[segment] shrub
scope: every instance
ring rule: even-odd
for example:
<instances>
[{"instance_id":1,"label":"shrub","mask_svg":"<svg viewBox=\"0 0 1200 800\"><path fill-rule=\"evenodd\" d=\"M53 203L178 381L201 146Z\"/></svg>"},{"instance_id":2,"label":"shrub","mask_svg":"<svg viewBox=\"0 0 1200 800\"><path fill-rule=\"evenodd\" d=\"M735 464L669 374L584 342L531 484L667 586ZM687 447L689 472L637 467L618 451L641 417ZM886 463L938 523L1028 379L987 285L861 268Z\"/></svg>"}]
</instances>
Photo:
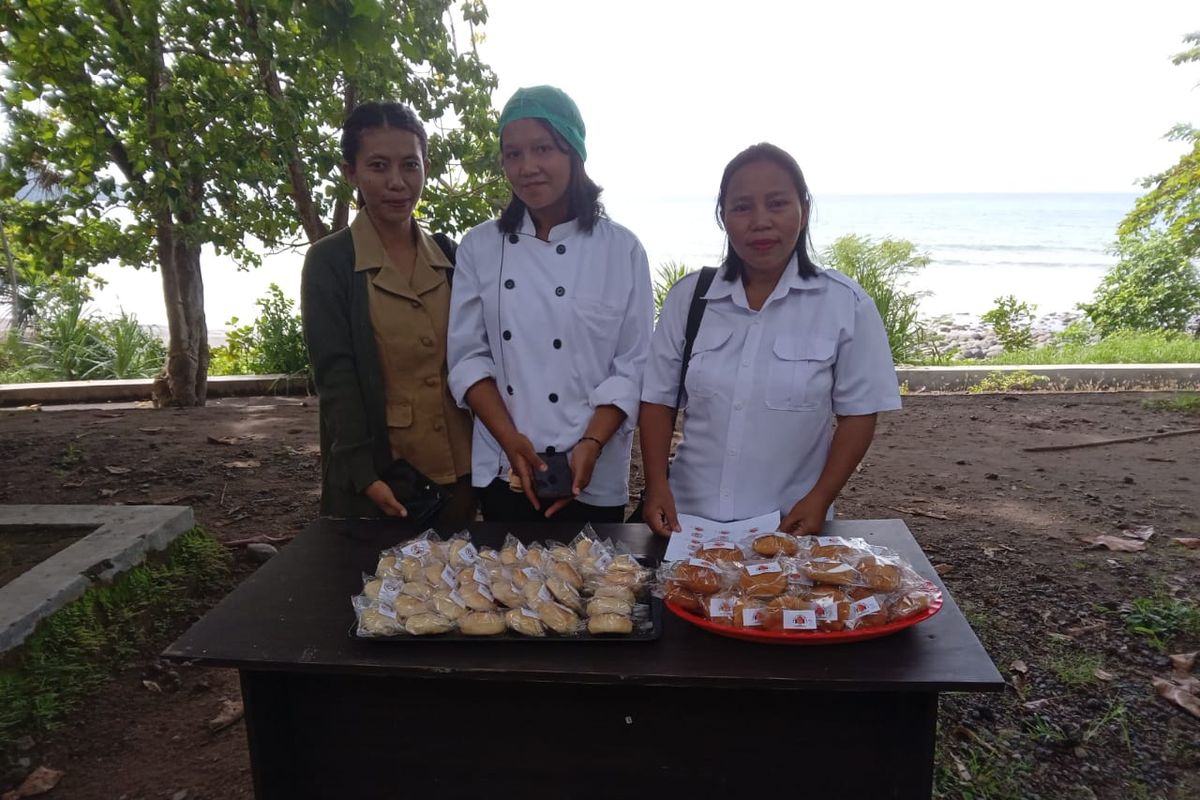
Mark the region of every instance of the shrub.
<instances>
[{"instance_id":1,"label":"shrub","mask_svg":"<svg viewBox=\"0 0 1200 800\"><path fill-rule=\"evenodd\" d=\"M87 306L90 297L87 289L81 282L71 281L57 285L39 298L35 311L33 351L34 355L33 366L54 378L71 381L82 380L94 366L94 353L98 344L97 320Z\"/></svg>"},{"instance_id":2,"label":"shrub","mask_svg":"<svg viewBox=\"0 0 1200 800\"><path fill-rule=\"evenodd\" d=\"M891 348L893 360L898 363L910 363L921 356L929 335L918 319L918 308L922 293L907 290L906 279L929 263L929 258L908 241L888 238L878 241L863 236L847 235L836 240L822 255L825 266L836 269L856 281L874 301L882 318Z\"/></svg>"},{"instance_id":3,"label":"shrub","mask_svg":"<svg viewBox=\"0 0 1200 800\"><path fill-rule=\"evenodd\" d=\"M308 353L303 338L301 319L294 311L294 302L284 294L278 285L271 283L267 295L255 301L261 311L252 325L237 326L238 318L230 318L226 344L211 349L209 373L213 375L295 373L306 371L308 367Z\"/></svg>"},{"instance_id":4,"label":"shrub","mask_svg":"<svg viewBox=\"0 0 1200 800\"><path fill-rule=\"evenodd\" d=\"M159 338L139 324L135 315L123 311L119 317L100 321L96 327L96 345L92 356L93 366L84 377L124 379L152 377L163 367L166 357L166 347Z\"/></svg>"},{"instance_id":5,"label":"shrub","mask_svg":"<svg viewBox=\"0 0 1200 800\"><path fill-rule=\"evenodd\" d=\"M1032 324L1033 320L1033 311L1036 307L1020 301L1013 294L996 299L994 307L982 315L982 321L991 325L999 341L1006 351L1014 351L1026 349L1032 346L1033 342Z\"/></svg>"},{"instance_id":6,"label":"shrub","mask_svg":"<svg viewBox=\"0 0 1200 800\"><path fill-rule=\"evenodd\" d=\"M1092 303L1079 304L1079 308L1088 316L1103 337L1120 330L1155 331L1184 331L1192 317L1200 314L1200 275L1178 243L1161 232L1154 232L1142 237L1127 237L1118 242L1117 250L1120 260L1103 278Z\"/></svg>"},{"instance_id":7,"label":"shrub","mask_svg":"<svg viewBox=\"0 0 1200 800\"><path fill-rule=\"evenodd\" d=\"M968 392L973 394L990 393L999 393L1015 391L1031 391L1046 387L1050 382L1048 376L1031 374L1027 369L1010 372L1000 371L990 373L978 383L969 387Z\"/></svg>"},{"instance_id":8,"label":"shrub","mask_svg":"<svg viewBox=\"0 0 1200 800\"><path fill-rule=\"evenodd\" d=\"M687 275L689 270L683 262L667 261L659 265L653 280L653 299L656 318L661 314L662 306L668 292L677 282Z\"/></svg>"}]
</instances>

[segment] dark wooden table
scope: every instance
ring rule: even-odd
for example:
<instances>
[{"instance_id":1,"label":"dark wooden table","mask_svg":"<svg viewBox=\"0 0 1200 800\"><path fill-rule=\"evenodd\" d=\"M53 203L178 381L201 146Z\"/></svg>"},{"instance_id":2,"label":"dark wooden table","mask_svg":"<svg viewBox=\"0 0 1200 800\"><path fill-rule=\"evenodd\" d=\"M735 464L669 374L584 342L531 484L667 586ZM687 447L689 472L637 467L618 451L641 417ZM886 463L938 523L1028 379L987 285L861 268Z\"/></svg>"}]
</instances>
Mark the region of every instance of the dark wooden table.
<instances>
[{"instance_id":1,"label":"dark wooden table","mask_svg":"<svg viewBox=\"0 0 1200 800\"><path fill-rule=\"evenodd\" d=\"M417 532L396 521L316 521L163 653L174 661L239 668L257 798L332 800L408 797L633 798L777 797L908 798L930 797L938 694L949 691L1000 691L1004 682L944 586L945 605L934 618L885 639L823 647L770 646L730 640L702 631L666 613L661 640L641 643L361 641L350 638L351 596L361 591L361 573L373 571L379 551ZM920 573L943 585L902 521L833 521L826 533L861 537L901 552ZM660 559L666 543L640 525L597 526L598 534L623 541L639 554ZM579 526L551 524L511 530L522 540L572 539ZM481 523L471 529L476 543L499 545L508 527Z\"/></svg>"}]
</instances>

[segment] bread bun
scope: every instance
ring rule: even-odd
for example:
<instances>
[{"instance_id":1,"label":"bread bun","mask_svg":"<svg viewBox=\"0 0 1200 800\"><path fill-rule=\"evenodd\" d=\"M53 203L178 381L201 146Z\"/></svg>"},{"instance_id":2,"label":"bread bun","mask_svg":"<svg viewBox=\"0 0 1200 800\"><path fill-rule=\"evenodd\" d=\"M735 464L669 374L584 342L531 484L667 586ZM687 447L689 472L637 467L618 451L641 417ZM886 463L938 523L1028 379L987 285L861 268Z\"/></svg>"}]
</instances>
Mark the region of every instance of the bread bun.
<instances>
[{"instance_id":1,"label":"bread bun","mask_svg":"<svg viewBox=\"0 0 1200 800\"><path fill-rule=\"evenodd\" d=\"M781 563L774 561L753 563L743 565L738 576L738 585L746 595L765 597L774 596L784 593L788 587L788 579Z\"/></svg>"},{"instance_id":2,"label":"bread bun","mask_svg":"<svg viewBox=\"0 0 1200 800\"><path fill-rule=\"evenodd\" d=\"M631 618L622 614L604 613L589 618L587 625L588 632L594 634L629 634L633 632L633 624Z\"/></svg>"},{"instance_id":3,"label":"bread bun","mask_svg":"<svg viewBox=\"0 0 1200 800\"><path fill-rule=\"evenodd\" d=\"M459 631L465 635L474 636L485 636L496 635L504 632L506 628L505 618L499 613L487 611L473 611L466 614L458 621Z\"/></svg>"},{"instance_id":4,"label":"bread bun","mask_svg":"<svg viewBox=\"0 0 1200 800\"><path fill-rule=\"evenodd\" d=\"M684 610L697 615L705 615L704 601L702 597L674 582L669 582L663 599Z\"/></svg>"},{"instance_id":5,"label":"bread bun","mask_svg":"<svg viewBox=\"0 0 1200 800\"><path fill-rule=\"evenodd\" d=\"M523 608L515 608L505 612L504 619L509 629L521 635L533 637L542 637L546 635L545 627L536 613Z\"/></svg>"},{"instance_id":6,"label":"bread bun","mask_svg":"<svg viewBox=\"0 0 1200 800\"><path fill-rule=\"evenodd\" d=\"M453 630L454 623L436 613L427 612L410 617L405 621L404 628L410 635L418 636L443 634Z\"/></svg>"},{"instance_id":7,"label":"bread bun","mask_svg":"<svg viewBox=\"0 0 1200 800\"><path fill-rule=\"evenodd\" d=\"M677 564L675 570L675 580L686 589L698 594L712 594L718 592L721 588L723 583L721 573L714 563L706 560L693 558Z\"/></svg>"},{"instance_id":8,"label":"bread bun","mask_svg":"<svg viewBox=\"0 0 1200 800\"><path fill-rule=\"evenodd\" d=\"M771 533L756 537L752 543L752 549L759 555L770 557L781 555L793 556L798 552L799 546L796 538L784 533Z\"/></svg>"},{"instance_id":9,"label":"bread bun","mask_svg":"<svg viewBox=\"0 0 1200 800\"><path fill-rule=\"evenodd\" d=\"M732 563L742 561L745 557L745 553L738 547L730 543L710 543L709 545L696 551L694 557L718 563Z\"/></svg>"}]
</instances>

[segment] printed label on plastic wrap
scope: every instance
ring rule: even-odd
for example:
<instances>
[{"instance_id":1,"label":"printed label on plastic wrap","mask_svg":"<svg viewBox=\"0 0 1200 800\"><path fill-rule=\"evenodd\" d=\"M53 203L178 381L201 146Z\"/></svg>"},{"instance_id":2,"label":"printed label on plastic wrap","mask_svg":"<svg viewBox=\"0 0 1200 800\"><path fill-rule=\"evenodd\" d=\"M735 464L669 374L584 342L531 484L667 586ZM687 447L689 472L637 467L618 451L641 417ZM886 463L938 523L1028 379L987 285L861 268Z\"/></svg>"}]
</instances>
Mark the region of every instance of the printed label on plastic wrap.
<instances>
[{"instance_id":1,"label":"printed label on plastic wrap","mask_svg":"<svg viewBox=\"0 0 1200 800\"><path fill-rule=\"evenodd\" d=\"M836 621L838 617L836 602L828 599L815 599L816 607L814 612L816 620L831 622Z\"/></svg>"},{"instance_id":2,"label":"printed label on plastic wrap","mask_svg":"<svg viewBox=\"0 0 1200 800\"><path fill-rule=\"evenodd\" d=\"M443 581L449 588L454 589L457 585L457 577L455 571L448 565L444 567L441 576Z\"/></svg>"},{"instance_id":3,"label":"printed label on plastic wrap","mask_svg":"<svg viewBox=\"0 0 1200 800\"><path fill-rule=\"evenodd\" d=\"M522 572L528 579L533 580L538 579L540 575L537 569L533 567L526 567L521 570Z\"/></svg>"},{"instance_id":4,"label":"printed label on plastic wrap","mask_svg":"<svg viewBox=\"0 0 1200 800\"><path fill-rule=\"evenodd\" d=\"M395 620L397 619L397 613L391 605L383 603L380 603L377 608L378 612L382 615L390 619Z\"/></svg>"},{"instance_id":5,"label":"printed label on plastic wrap","mask_svg":"<svg viewBox=\"0 0 1200 800\"><path fill-rule=\"evenodd\" d=\"M766 562L768 563L749 564L745 566L746 573L752 576L756 576L768 573L778 573L782 572L782 566L776 562Z\"/></svg>"},{"instance_id":6,"label":"printed label on plastic wrap","mask_svg":"<svg viewBox=\"0 0 1200 800\"><path fill-rule=\"evenodd\" d=\"M472 543L468 542L458 551L458 557L465 563L469 565L474 564L478 561L478 552Z\"/></svg>"},{"instance_id":7,"label":"printed label on plastic wrap","mask_svg":"<svg viewBox=\"0 0 1200 800\"><path fill-rule=\"evenodd\" d=\"M490 578L485 570L478 564L474 568L472 574L474 581L482 585L490 584Z\"/></svg>"},{"instance_id":8,"label":"printed label on plastic wrap","mask_svg":"<svg viewBox=\"0 0 1200 800\"><path fill-rule=\"evenodd\" d=\"M466 609L467 605L464 599L456 590L452 590L449 594L449 598L462 609Z\"/></svg>"},{"instance_id":9,"label":"printed label on plastic wrap","mask_svg":"<svg viewBox=\"0 0 1200 800\"><path fill-rule=\"evenodd\" d=\"M719 569L713 563L704 559L690 558L688 560L688 564L697 567L716 572Z\"/></svg>"},{"instance_id":10,"label":"printed label on plastic wrap","mask_svg":"<svg viewBox=\"0 0 1200 800\"><path fill-rule=\"evenodd\" d=\"M876 597L873 595L860 600L853 602L850 607L849 617L850 621L854 621L860 618L880 611L881 607Z\"/></svg>"},{"instance_id":11,"label":"printed label on plastic wrap","mask_svg":"<svg viewBox=\"0 0 1200 800\"><path fill-rule=\"evenodd\" d=\"M515 549L516 556L518 560L524 560L527 554L528 550L523 543L517 542Z\"/></svg>"},{"instance_id":12,"label":"printed label on plastic wrap","mask_svg":"<svg viewBox=\"0 0 1200 800\"><path fill-rule=\"evenodd\" d=\"M520 612L523 616L528 617L534 619L540 619L539 615L533 611L523 607L520 608Z\"/></svg>"},{"instance_id":13,"label":"printed label on plastic wrap","mask_svg":"<svg viewBox=\"0 0 1200 800\"><path fill-rule=\"evenodd\" d=\"M715 598L709 598L709 612L711 617L732 618L735 602L734 598L729 597L723 598Z\"/></svg>"},{"instance_id":14,"label":"printed label on plastic wrap","mask_svg":"<svg viewBox=\"0 0 1200 800\"><path fill-rule=\"evenodd\" d=\"M817 626L817 613L813 610L783 610L783 628L786 630L815 630Z\"/></svg>"},{"instance_id":15,"label":"printed label on plastic wrap","mask_svg":"<svg viewBox=\"0 0 1200 800\"><path fill-rule=\"evenodd\" d=\"M609 554L606 553L595 560L594 565L596 572L603 572L613 563L613 557Z\"/></svg>"},{"instance_id":16,"label":"printed label on plastic wrap","mask_svg":"<svg viewBox=\"0 0 1200 800\"><path fill-rule=\"evenodd\" d=\"M736 545L731 541L724 539L718 539L708 543L705 549L712 549L731 550L736 548Z\"/></svg>"},{"instance_id":17,"label":"printed label on plastic wrap","mask_svg":"<svg viewBox=\"0 0 1200 800\"><path fill-rule=\"evenodd\" d=\"M378 599L381 604L392 604L396 597L400 594L402 586L401 582L394 578L386 578L382 580L378 595Z\"/></svg>"},{"instance_id":18,"label":"printed label on plastic wrap","mask_svg":"<svg viewBox=\"0 0 1200 800\"><path fill-rule=\"evenodd\" d=\"M745 608L742 612L742 623L744 627L758 627L762 625L762 616L764 609L760 608Z\"/></svg>"},{"instance_id":19,"label":"printed label on plastic wrap","mask_svg":"<svg viewBox=\"0 0 1200 800\"><path fill-rule=\"evenodd\" d=\"M494 602L495 598L488 585L481 583L476 587L479 594L485 597L490 602Z\"/></svg>"},{"instance_id":20,"label":"printed label on plastic wrap","mask_svg":"<svg viewBox=\"0 0 1200 800\"><path fill-rule=\"evenodd\" d=\"M417 558L423 558L431 552L432 548L431 543L427 540L420 540L401 547L401 552L405 555Z\"/></svg>"},{"instance_id":21,"label":"printed label on plastic wrap","mask_svg":"<svg viewBox=\"0 0 1200 800\"><path fill-rule=\"evenodd\" d=\"M820 536L816 538L820 546L842 545L844 543L842 537L832 536Z\"/></svg>"},{"instance_id":22,"label":"printed label on plastic wrap","mask_svg":"<svg viewBox=\"0 0 1200 800\"><path fill-rule=\"evenodd\" d=\"M553 597L545 585L542 585L537 592L538 599L545 602L553 602Z\"/></svg>"}]
</instances>

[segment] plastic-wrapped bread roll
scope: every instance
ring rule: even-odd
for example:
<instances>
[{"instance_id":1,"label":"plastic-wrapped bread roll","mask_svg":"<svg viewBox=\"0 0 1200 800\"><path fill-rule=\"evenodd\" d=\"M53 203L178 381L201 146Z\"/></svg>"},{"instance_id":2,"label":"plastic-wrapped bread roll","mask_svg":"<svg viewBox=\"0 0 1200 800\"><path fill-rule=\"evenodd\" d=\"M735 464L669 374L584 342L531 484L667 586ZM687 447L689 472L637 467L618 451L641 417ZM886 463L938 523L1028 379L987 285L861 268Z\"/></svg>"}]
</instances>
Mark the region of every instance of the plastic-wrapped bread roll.
<instances>
[{"instance_id":1,"label":"plastic-wrapped bread roll","mask_svg":"<svg viewBox=\"0 0 1200 800\"><path fill-rule=\"evenodd\" d=\"M438 614L430 612L410 616L405 622L404 629L411 635L417 636L443 634L454 629L454 623Z\"/></svg>"},{"instance_id":2,"label":"plastic-wrapped bread roll","mask_svg":"<svg viewBox=\"0 0 1200 800\"><path fill-rule=\"evenodd\" d=\"M467 606L465 601L458 592L444 589L436 592L427 604L431 609L442 616L452 621L457 620L467 613Z\"/></svg>"},{"instance_id":3,"label":"plastic-wrapped bread roll","mask_svg":"<svg viewBox=\"0 0 1200 800\"><path fill-rule=\"evenodd\" d=\"M741 589L748 595L764 597L779 595L786 591L788 587L788 580L782 564L777 561L745 563L739 572L738 583Z\"/></svg>"},{"instance_id":4,"label":"plastic-wrapped bread roll","mask_svg":"<svg viewBox=\"0 0 1200 800\"><path fill-rule=\"evenodd\" d=\"M530 579L521 590L526 601L526 605L536 610L538 603L544 601L553 599L543 580L535 579Z\"/></svg>"},{"instance_id":5,"label":"plastic-wrapped bread roll","mask_svg":"<svg viewBox=\"0 0 1200 800\"><path fill-rule=\"evenodd\" d=\"M633 556L626 554L620 554L613 559L606 569L603 578L605 582L615 585L625 586L636 590L640 588L649 575L648 571L639 564Z\"/></svg>"},{"instance_id":6,"label":"plastic-wrapped bread roll","mask_svg":"<svg viewBox=\"0 0 1200 800\"><path fill-rule=\"evenodd\" d=\"M384 555L379 559L375 575L381 578L386 577L404 577L397 565L397 558L393 555Z\"/></svg>"},{"instance_id":7,"label":"plastic-wrapped bread roll","mask_svg":"<svg viewBox=\"0 0 1200 800\"><path fill-rule=\"evenodd\" d=\"M687 611L701 616L706 613L704 596L695 594L676 583L668 583L663 599Z\"/></svg>"},{"instance_id":8,"label":"plastic-wrapped bread roll","mask_svg":"<svg viewBox=\"0 0 1200 800\"><path fill-rule=\"evenodd\" d=\"M474 611L485 612L496 611L494 596L486 586L470 582L460 586L458 591L468 608Z\"/></svg>"},{"instance_id":9,"label":"plastic-wrapped bread roll","mask_svg":"<svg viewBox=\"0 0 1200 800\"><path fill-rule=\"evenodd\" d=\"M376 578L369 581L364 585L363 593L370 601L374 602L378 601L380 589L383 583L382 579Z\"/></svg>"},{"instance_id":10,"label":"plastic-wrapped bread roll","mask_svg":"<svg viewBox=\"0 0 1200 800\"><path fill-rule=\"evenodd\" d=\"M811 580L817 583L841 585L850 585L860 582L861 578L853 567L841 561L827 558L814 558L802 567L805 573Z\"/></svg>"},{"instance_id":11,"label":"plastic-wrapped bread roll","mask_svg":"<svg viewBox=\"0 0 1200 800\"><path fill-rule=\"evenodd\" d=\"M752 546L753 551L761 556L773 557L781 554L791 556L796 554L800 548L796 539L785 533L772 533L759 536L753 539Z\"/></svg>"},{"instance_id":12,"label":"plastic-wrapped bread roll","mask_svg":"<svg viewBox=\"0 0 1200 800\"><path fill-rule=\"evenodd\" d=\"M583 581L581 576L574 566L565 561L556 561L552 562L548 571L549 575L559 578L569 584L577 591L583 588Z\"/></svg>"},{"instance_id":13,"label":"plastic-wrapped bread roll","mask_svg":"<svg viewBox=\"0 0 1200 800\"><path fill-rule=\"evenodd\" d=\"M511 534L508 534L500 551L500 560L503 565L511 567L522 565L525 561L527 551L525 546Z\"/></svg>"},{"instance_id":14,"label":"plastic-wrapped bread roll","mask_svg":"<svg viewBox=\"0 0 1200 800\"><path fill-rule=\"evenodd\" d=\"M459 631L465 635L478 636L485 636L496 635L504 632L506 628L504 617L500 614L492 611L471 611L463 616L458 622Z\"/></svg>"},{"instance_id":15,"label":"plastic-wrapped bread roll","mask_svg":"<svg viewBox=\"0 0 1200 800\"><path fill-rule=\"evenodd\" d=\"M443 585L443 573L446 568L445 562L436 559L432 559L426 563L423 571L423 575L426 582L432 585Z\"/></svg>"},{"instance_id":16,"label":"plastic-wrapped bread roll","mask_svg":"<svg viewBox=\"0 0 1200 800\"><path fill-rule=\"evenodd\" d=\"M696 558L717 562L727 562L731 563L740 561L745 558L744 552L734 544L726 542L713 542L700 549L694 554Z\"/></svg>"},{"instance_id":17,"label":"plastic-wrapped bread roll","mask_svg":"<svg viewBox=\"0 0 1200 800\"><path fill-rule=\"evenodd\" d=\"M569 583L556 575L547 576L545 585L556 600L577 613L582 613L583 605L580 595Z\"/></svg>"},{"instance_id":18,"label":"plastic-wrapped bread roll","mask_svg":"<svg viewBox=\"0 0 1200 800\"><path fill-rule=\"evenodd\" d=\"M590 634L630 634L633 630L632 620L627 616L616 614L599 614L588 619L587 628Z\"/></svg>"},{"instance_id":19,"label":"plastic-wrapped bread roll","mask_svg":"<svg viewBox=\"0 0 1200 800\"><path fill-rule=\"evenodd\" d=\"M697 594L712 594L720 590L723 582L720 570L713 562L702 559L692 558L685 561L677 562L674 566L674 578L683 587Z\"/></svg>"},{"instance_id":20,"label":"plastic-wrapped bread roll","mask_svg":"<svg viewBox=\"0 0 1200 800\"><path fill-rule=\"evenodd\" d=\"M411 581L403 584L400 590L400 594L411 596L423 601L429 599L433 594L433 588L428 584L421 581Z\"/></svg>"},{"instance_id":21,"label":"plastic-wrapped bread roll","mask_svg":"<svg viewBox=\"0 0 1200 800\"><path fill-rule=\"evenodd\" d=\"M488 547L484 547L479 549L478 553L479 559L487 565L501 565L499 552L492 548Z\"/></svg>"},{"instance_id":22,"label":"plastic-wrapped bread roll","mask_svg":"<svg viewBox=\"0 0 1200 800\"><path fill-rule=\"evenodd\" d=\"M739 628L750 628L759 629L763 627L763 613L766 605L761 599L750 597L742 597L735 602L733 610L733 626Z\"/></svg>"},{"instance_id":23,"label":"plastic-wrapped bread roll","mask_svg":"<svg viewBox=\"0 0 1200 800\"><path fill-rule=\"evenodd\" d=\"M404 580L409 581L418 580L423 577L424 564L418 558L411 556L403 556L398 563L400 573Z\"/></svg>"},{"instance_id":24,"label":"plastic-wrapped bread roll","mask_svg":"<svg viewBox=\"0 0 1200 800\"><path fill-rule=\"evenodd\" d=\"M539 545L535 544L528 548L524 558L525 562L532 566L536 567L540 569L544 567L546 559L544 548Z\"/></svg>"},{"instance_id":25,"label":"plastic-wrapped bread roll","mask_svg":"<svg viewBox=\"0 0 1200 800\"><path fill-rule=\"evenodd\" d=\"M412 596L402 594L394 599L391 604L398 616L405 618L428 611L427 601L422 600Z\"/></svg>"},{"instance_id":26,"label":"plastic-wrapped bread roll","mask_svg":"<svg viewBox=\"0 0 1200 800\"><path fill-rule=\"evenodd\" d=\"M479 559L478 553L468 537L459 538L457 536L449 542L449 563L456 568L468 567L474 565Z\"/></svg>"},{"instance_id":27,"label":"plastic-wrapped bread roll","mask_svg":"<svg viewBox=\"0 0 1200 800\"><path fill-rule=\"evenodd\" d=\"M525 600L523 594L515 589L511 582L504 580L497 580L492 583L491 590L496 599L505 606L511 609L519 608L525 604Z\"/></svg>"},{"instance_id":28,"label":"plastic-wrapped bread roll","mask_svg":"<svg viewBox=\"0 0 1200 800\"><path fill-rule=\"evenodd\" d=\"M882 592L893 592L900 589L902 581L902 570L900 566L874 556L863 556L855 565L864 582L872 589Z\"/></svg>"},{"instance_id":29,"label":"plastic-wrapped bread roll","mask_svg":"<svg viewBox=\"0 0 1200 800\"><path fill-rule=\"evenodd\" d=\"M625 602L631 606L636 603L636 597L633 591L627 587L605 584L601 584L593 587L593 596L614 598Z\"/></svg>"},{"instance_id":30,"label":"plastic-wrapped bread roll","mask_svg":"<svg viewBox=\"0 0 1200 800\"><path fill-rule=\"evenodd\" d=\"M362 610L359 615L358 634L366 636L390 636L398 634L402 629L401 621L393 614L389 615L376 607L369 607Z\"/></svg>"},{"instance_id":31,"label":"plastic-wrapped bread roll","mask_svg":"<svg viewBox=\"0 0 1200 800\"><path fill-rule=\"evenodd\" d=\"M620 599L616 598L599 596L601 597L594 597L588 601L586 612L589 617L605 614L615 614L627 616L631 616L633 610L631 605Z\"/></svg>"},{"instance_id":32,"label":"plastic-wrapped bread roll","mask_svg":"<svg viewBox=\"0 0 1200 800\"><path fill-rule=\"evenodd\" d=\"M552 601L542 601L535 606L535 610L545 625L555 632L564 635L577 633L580 627L580 621L577 615L569 609Z\"/></svg>"},{"instance_id":33,"label":"plastic-wrapped bread roll","mask_svg":"<svg viewBox=\"0 0 1200 800\"><path fill-rule=\"evenodd\" d=\"M523 591L527 583L532 580L542 582L542 574L534 567L523 567L514 569L511 574L513 583L516 588Z\"/></svg>"},{"instance_id":34,"label":"plastic-wrapped bread roll","mask_svg":"<svg viewBox=\"0 0 1200 800\"><path fill-rule=\"evenodd\" d=\"M525 608L514 608L507 611L504 616L505 622L510 629L519 634L532 637L542 637L546 635L545 627L536 613Z\"/></svg>"},{"instance_id":35,"label":"plastic-wrapped bread roll","mask_svg":"<svg viewBox=\"0 0 1200 800\"><path fill-rule=\"evenodd\" d=\"M560 545L555 545L550 549L549 554L552 560L562 562L571 563L575 561L576 557L575 551L571 548Z\"/></svg>"}]
</instances>

